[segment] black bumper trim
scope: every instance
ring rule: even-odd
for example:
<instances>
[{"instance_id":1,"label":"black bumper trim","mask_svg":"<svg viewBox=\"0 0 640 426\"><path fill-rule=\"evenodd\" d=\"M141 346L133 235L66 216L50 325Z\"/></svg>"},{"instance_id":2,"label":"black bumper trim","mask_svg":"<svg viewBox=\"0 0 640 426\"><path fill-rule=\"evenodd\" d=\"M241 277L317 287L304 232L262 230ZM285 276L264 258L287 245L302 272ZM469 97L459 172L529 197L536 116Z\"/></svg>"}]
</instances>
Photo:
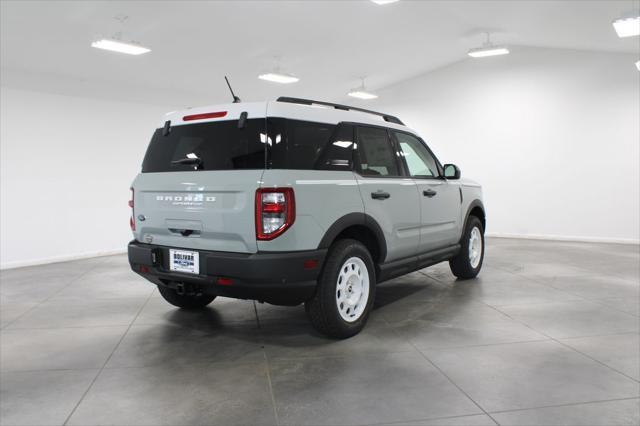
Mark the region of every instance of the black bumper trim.
<instances>
[{"instance_id":1,"label":"black bumper trim","mask_svg":"<svg viewBox=\"0 0 640 426\"><path fill-rule=\"evenodd\" d=\"M200 253L200 274L194 275L170 271L168 263L170 247L148 244L132 241L128 247L128 257L132 270L155 284L174 287L179 283L188 285L200 292L228 297L257 300L277 304L299 304L310 298L315 291L317 279L322 267L327 250L321 249L310 251L284 252L260 252L252 254L195 250ZM220 285L217 280L222 277L232 279L232 285Z\"/></svg>"}]
</instances>

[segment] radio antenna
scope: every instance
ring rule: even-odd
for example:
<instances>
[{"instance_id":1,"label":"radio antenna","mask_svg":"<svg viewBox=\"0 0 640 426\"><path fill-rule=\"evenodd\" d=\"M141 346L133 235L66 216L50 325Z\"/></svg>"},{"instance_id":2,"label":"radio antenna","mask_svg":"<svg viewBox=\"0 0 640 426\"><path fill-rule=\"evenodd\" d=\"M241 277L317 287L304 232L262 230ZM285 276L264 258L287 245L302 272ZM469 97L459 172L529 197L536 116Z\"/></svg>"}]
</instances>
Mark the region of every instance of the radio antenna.
<instances>
[{"instance_id":1,"label":"radio antenna","mask_svg":"<svg viewBox=\"0 0 640 426\"><path fill-rule=\"evenodd\" d=\"M240 98L235 95L227 77L225 76L224 78L231 93L233 98L233 103L237 103L241 102Z\"/></svg>"}]
</instances>

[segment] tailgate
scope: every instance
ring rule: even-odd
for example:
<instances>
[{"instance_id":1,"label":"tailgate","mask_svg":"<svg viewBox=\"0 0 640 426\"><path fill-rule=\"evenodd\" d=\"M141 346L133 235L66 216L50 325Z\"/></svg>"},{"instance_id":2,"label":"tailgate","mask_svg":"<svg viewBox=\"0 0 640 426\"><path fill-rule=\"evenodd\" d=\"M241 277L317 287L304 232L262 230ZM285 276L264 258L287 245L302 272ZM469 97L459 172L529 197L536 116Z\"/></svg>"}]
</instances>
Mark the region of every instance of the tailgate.
<instances>
[{"instance_id":1,"label":"tailgate","mask_svg":"<svg viewBox=\"0 0 640 426\"><path fill-rule=\"evenodd\" d=\"M202 250L249 253L257 252L254 211L255 193L264 170L220 170L214 171L156 173L143 173L138 175L133 184L134 189L136 226L135 237L137 241L166 246Z\"/></svg>"}]
</instances>

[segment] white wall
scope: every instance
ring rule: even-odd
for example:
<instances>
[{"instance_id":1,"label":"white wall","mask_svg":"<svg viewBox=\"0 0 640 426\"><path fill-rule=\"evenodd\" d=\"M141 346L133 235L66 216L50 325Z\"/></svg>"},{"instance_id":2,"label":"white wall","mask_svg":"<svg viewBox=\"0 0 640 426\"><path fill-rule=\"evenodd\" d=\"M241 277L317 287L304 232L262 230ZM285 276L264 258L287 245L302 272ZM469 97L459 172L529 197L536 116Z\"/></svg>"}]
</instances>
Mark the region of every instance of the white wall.
<instances>
[{"instance_id":1,"label":"white wall","mask_svg":"<svg viewBox=\"0 0 640 426\"><path fill-rule=\"evenodd\" d=\"M18 90L2 87L0 91L0 135L1 183L0 218L0 268L120 251L124 251L131 236L128 223L129 215L128 201L130 184L139 169L147 145L155 125L170 108L164 107L63 96Z\"/></svg>"},{"instance_id":2,"label":"white wall","mask_svg":"<svg viewBox=\"0 0 640 426\"><path fill-rule=\"evenodd\" d=\"M488 215L488 232L492 234L557 237L572 239L639 242L640 74L633 64L639 59L633 55L530 48L514 48L511 55L480 59L469 59L381 90L379 102L367 106L395 114L422 134L442 161L458 163L464 175L483 183Z\"/></svg>"}]
</instances>

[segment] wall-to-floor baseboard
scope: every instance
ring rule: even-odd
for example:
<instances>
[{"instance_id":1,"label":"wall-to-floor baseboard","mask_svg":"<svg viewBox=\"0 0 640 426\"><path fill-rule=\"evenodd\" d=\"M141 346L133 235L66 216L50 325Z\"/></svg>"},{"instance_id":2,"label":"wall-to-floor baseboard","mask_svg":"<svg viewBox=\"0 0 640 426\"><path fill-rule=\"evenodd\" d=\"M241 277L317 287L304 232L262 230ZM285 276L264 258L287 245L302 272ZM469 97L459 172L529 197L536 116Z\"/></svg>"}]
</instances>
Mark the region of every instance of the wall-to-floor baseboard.
<instances>
[{"instance_id":1,"label":"wall-to-floor baseboard","mask_svg":"<svg viewBox=\"0 0 640 426\"><path fill-rule=\"evenodd\" d=\"M65 262L85 259L126 253L126 249L115 249L111 250L91 252L74 255L67 255L44 258L37 259L26 261L13 261L0 264L0 270L5 270L23 267L43 265L48 264Z\"/></svg>"}]
</instances>

